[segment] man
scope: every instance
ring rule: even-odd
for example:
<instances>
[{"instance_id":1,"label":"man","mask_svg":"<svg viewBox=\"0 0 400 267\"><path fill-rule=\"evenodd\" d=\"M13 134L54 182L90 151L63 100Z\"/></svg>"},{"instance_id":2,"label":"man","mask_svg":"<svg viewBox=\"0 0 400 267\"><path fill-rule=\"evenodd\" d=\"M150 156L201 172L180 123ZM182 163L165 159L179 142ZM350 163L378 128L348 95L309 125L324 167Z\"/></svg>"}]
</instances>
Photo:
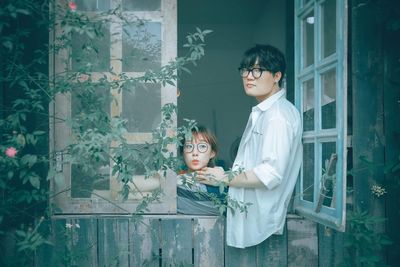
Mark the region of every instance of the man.
<instances>
[{"instance_id":1,"label":"man","mask_svg":"<svg viewBox=\"0 0 400 267\"><path fill-rule=\"evenodd\" d=\"M216 168L203 168L198 174L203 183L210 184L225 182L229 187L229 195L231 199L241 202L250 203L247 213L228 209L227 214L227 245L240 248L257 245L273 234L283 234L287 209L296 181L302 161L302 145L301 141L302 133L301 119L298 110L285 97L286 93L285 89L281 89L282 82L285 72L285 60L283 54L276 48L269 45L257 45L245 52L239 70L246 94L253 97L258 101L258 105L253 107L245 130L243 134L232 170L245 170L230 180L224 172Z\"/></svg>"}]
</instances>

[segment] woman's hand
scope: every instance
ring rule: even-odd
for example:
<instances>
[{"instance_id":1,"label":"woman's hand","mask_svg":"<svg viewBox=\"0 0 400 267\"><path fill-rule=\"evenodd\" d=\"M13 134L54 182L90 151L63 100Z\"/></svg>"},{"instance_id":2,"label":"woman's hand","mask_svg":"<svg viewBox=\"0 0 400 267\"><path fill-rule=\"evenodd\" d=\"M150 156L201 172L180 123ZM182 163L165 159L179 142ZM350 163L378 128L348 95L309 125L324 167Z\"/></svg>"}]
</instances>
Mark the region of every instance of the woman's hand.
<instances>
[{"instance_id":1,"label":"woman's hand","mask_svg":"<svg viewBox=\"0 0 400 267\"><path fill-rule=\"evenodd\" d=\"M197 172L196 179L201 183L214 186L217 186L221 184L221 182L225 183L229 182L226 180L228 180L224 170L222 167L205 167Z\"/></svg>"}]
</instances>

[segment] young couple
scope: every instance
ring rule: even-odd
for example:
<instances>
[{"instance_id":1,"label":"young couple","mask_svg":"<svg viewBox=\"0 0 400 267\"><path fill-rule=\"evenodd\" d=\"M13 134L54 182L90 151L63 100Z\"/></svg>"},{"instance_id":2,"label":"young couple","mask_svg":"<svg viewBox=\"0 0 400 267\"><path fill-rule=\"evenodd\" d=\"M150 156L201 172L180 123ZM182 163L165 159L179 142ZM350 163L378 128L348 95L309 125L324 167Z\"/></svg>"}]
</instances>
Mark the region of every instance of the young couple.
<instances>
[{"instance_id":1,"label":"young couple","mask_svg":"<svg viewBox=\"0 0 400 267\"><path fill-rule=\"evenodd\" d=\"M229 186L228 194L230 199L243 203L251 203L246 213L227 209L227 218L226 233L227 245L240 248L257 245L273 234L282 234L284 227L287 210L302 162L302 128L300 115L297 109L285 98L286 90L281 88L285 70L285 60L283 54L275 47L268 45L257 45L245 52L239 68L239 72L243 80L244 91L247 95L255 98L259 104L253 107L246 127L244 131L232 169L233 171L244 170L230 179L221 167L215 167L209 162L216 156L217 150L215 139L206 129L193 130L192 140L185 140L182 152L191 177L195 177L194 191L209 192L212 187L218 185L222 182ZM186 177L180 175L178 190L178 210L184 208L180 211L188 214L193 206L183 205L179 201L189 197L180 191L179 187L187 188ZM207 214L212 205L204 209L202 199L195 199L200 203L199 213L194 212L190 214Z\"/></svg>"}]
</instances>

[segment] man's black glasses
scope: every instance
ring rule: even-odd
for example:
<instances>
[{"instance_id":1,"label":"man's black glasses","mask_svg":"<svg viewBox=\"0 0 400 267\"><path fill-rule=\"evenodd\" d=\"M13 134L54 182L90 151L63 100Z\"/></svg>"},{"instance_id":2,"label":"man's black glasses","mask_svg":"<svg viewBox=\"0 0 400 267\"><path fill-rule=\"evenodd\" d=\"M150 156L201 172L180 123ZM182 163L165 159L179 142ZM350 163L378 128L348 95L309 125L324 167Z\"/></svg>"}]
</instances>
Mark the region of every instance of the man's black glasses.
<instances>
[{"instance_id":1,"label":"man's black glasses","mask_svg":"<svg viewBox=\"0 0 400 267\"><path fill-rule=\"evenodd\" d=\"M239 72L242 78L247 78L250 73L252 73L252 76L256 79L260 78L263 72L268 70L261 68L254 68L250 69L244 68L239 68Z\"/></svg>"}]
</instances>

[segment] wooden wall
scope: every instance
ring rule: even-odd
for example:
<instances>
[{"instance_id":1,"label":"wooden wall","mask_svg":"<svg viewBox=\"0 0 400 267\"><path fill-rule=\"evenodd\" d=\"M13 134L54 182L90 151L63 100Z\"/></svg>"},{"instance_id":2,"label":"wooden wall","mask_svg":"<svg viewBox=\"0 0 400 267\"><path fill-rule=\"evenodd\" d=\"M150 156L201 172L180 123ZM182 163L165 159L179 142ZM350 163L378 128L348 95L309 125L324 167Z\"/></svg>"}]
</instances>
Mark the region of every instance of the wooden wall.
<instances>
[{"instance_id":1,"label":"wooden wall","mask_svg":"<svg viewBox=\"0 0 400 267\"><path fill-rule=\"evenodd\" d=\"M337 266L342 258L334 253L331 246L338 241L337 235L314 223L294 215L288 215L286 228L283 235L274 235L259 245L245 249L232 248L225 245L224 229L224 219L220 217L208 216L167 215L155 216L149 215L144 217L141 223L136 225L130 216L72 216L58 217L46 222L45 228L51 223L49 239L53 244L44 246L36 253L34 266L61 266L67 262L76 266L201 266L209 267L220 266L238 267L249 266L308 266ZM66 228L69 223L72 227Z\"/></svg>"},{"instance_id":2,"label":"wooden wall","mask_svg":"<svg viewBox=\"0 0 400 267\"><path fill-rule=\"evenodd\" d=\"M354 188L354 208L362 211L366 211L373 216L387 218L386 225L382 224L377 227L377 232L386 232L394 243L382 256L390 266L397 266L400 261L400 235L397 229L400 222L399 199L399 177L385 171L385 167L399 160L400 150L400 63L400 2L396 0L375 0L371 1L355 0L350 2L351 22L351 58L352 96L353 132ZM375 184L380 185L386 188L387 194L381 197L373 195L370 188ZM375 168L369 168L359 159L363 156L374 164Z\"/></svg>"},{"instance_id":3,"label":"wooden wall","mask_svg":"<svg viewBox=\"0 0 400 267\"><path fill-rule=\"evenodd\" d=\"M383 71L384 103L384 111L385 152L385 159L386 165L392 164L400 161L400 63L400 1L390 0L383 1L385 10L382 42L383 58ZM388 192L385 202L385 208L387 221L386 228L389 236L393 243L387 250L387 261L388 265L395 266L400 263L400 233L397 228L400 224L400 199L398 194L400 190L399 169L396 176L392 173L385 176L385 184Z\"/></svg>"}]
</instances>

